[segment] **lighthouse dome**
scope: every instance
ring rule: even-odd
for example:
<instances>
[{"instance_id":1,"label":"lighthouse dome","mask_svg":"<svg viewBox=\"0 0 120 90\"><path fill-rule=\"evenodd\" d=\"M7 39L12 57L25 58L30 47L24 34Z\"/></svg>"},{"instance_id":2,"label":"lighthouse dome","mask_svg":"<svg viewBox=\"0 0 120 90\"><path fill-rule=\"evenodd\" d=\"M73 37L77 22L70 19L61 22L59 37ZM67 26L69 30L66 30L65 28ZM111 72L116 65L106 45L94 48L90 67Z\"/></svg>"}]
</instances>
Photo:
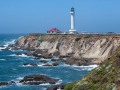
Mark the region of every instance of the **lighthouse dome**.
<instances>
[{"instance_id":1,"label":"lighthouse dome","mask_svg":"<svg viewBox=\"0 0 120 90\"><path fill-rule=\"evenodd\" d=\"M74 12L74 7L72 7L71 10L71 12Z\"/></svg>"}]
</instances>

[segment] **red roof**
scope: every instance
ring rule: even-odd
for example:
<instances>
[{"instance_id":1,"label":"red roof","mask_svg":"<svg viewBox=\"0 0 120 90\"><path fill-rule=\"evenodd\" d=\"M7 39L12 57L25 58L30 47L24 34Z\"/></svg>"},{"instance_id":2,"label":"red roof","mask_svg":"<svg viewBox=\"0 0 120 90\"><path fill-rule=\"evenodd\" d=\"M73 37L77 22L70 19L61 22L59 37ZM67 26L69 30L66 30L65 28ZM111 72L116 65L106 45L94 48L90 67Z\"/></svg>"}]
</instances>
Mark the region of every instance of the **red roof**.
<instances>
[{"instance_id":1,"label":"red roof","mask_svg":"<svg viewBox=\"0 0 120 90\"><path fill-rule=\"evenodd\" d=\"M60 32L62 32L56 28L50 28L52 29L48 30L48 32L57 32L55 33Z\"/></svg>"}]
</instances>

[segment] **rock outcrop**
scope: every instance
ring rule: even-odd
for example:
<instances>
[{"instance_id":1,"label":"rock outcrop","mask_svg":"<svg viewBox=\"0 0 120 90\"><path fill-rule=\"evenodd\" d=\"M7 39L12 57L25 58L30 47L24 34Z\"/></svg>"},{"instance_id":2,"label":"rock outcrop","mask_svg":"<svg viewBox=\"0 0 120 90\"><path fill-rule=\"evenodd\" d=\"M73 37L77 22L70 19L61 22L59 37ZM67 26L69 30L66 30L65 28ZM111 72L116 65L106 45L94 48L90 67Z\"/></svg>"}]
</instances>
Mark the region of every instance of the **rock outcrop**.
<instances>
[{"instance_id":1,"label":"rock outcrop","mask_svg":"<svg viewBox=\"0 0 120 90\"><path fill-rule=\"evenodd\" d=\"M37 85L49 83L50 84L54 84L60 80L56 79L53 79L48 77L44 75L28 75L30 76L26 76L19 82L25 85Z\"/></svg>"},{"instance_id":2,"label":"rock outcrop","mask_svg":"<svg viewBox=\"0 0 120 90\"><path fill-rule=\"evenodd\" d=\"M0 86L12 85L16 84L15 83L14 81L9 81L11 82L0 82Z\"/></svg>"},{"instance_id":3,"label":"rock outcrop","mask_svg":"<svg viewBox=\"0 0 120 90\"><path fill-rule=\"evenodd\" d=\"M120 90L120 46L113 54L112 56L108 58L102 63L100 64L102 65L98 65L100 66L94 69L88 74L85 76L80 80L73 83L71 83L65 86L64 90Z\"/></svg>"},{"instance_id":4,"label":"rock outcrop","mask_svg":"<svg viewBox=\"0 0 120 90\"><path fill-rule=\"evenodd\" d=\"M20 47L24 49L31 50L46 50L47 52L46 54L41 56L42 57L49 58L53 57L51 55L63 56L67 56L71 58L71 57L79 61L83 60L85 58L86 60L90 60L90 63L94 64L95 63L100 63L104 60L109 56L113 53L112 52L116 50L116 49L120 44L120 36L118 35L57 35L39 34L31 34L27 36L24 36L20 37L16 43L16 46Z\"/></svg>"},{"instance_id":5,"label":"rock outcrop","mask_svg":"<svg viewBox=\"0 0 120 90\"><path fill-rule=\"evenodd\" d=\"M58 85L52 86L47 88L47 90L63 90L65 86L65 84L60 84L62 85Z\"/></svg>"},{"instance_id":6,"label":"rock outcrop","mask_svg":"<svg viewBox=\"0 0 120 90\"><path fill-rule=\"evenodd\" d=\"M25 66L34 66L34 67L38 65L34 63L26 63L22 65Z\"/></svg>"}]
</instances>

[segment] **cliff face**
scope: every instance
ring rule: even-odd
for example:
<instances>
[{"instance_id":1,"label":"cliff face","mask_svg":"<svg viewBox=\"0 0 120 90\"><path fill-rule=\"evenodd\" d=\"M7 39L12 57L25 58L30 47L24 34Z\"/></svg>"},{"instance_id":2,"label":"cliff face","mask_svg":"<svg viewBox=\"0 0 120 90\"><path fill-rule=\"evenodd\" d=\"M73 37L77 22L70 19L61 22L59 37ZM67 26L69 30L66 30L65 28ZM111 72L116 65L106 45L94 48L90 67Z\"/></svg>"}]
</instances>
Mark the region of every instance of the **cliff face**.
<instances>
[{"instance_id":1,"label":"cliff face","mask_svg":"<svg viewBox=\"0 0 120 90\"><path fill-rule=\"evenodd\" d=\"M24 36L20 37L17 42L17 45L25 49L29 48L34 49L44 49L48 50L48 53L54 53L59 52L61 56L64 56L69 55L74 58L79 60L79 59L83 58L87 58L91 59L91 62L94 63L99 63L109 57L112 53L112 52L116 50L116 49L120 44L120 36L108 35L50 35L34 34L30 34L32 35Z\"/></svg>"},{"instance_id":2,"label":"cliff face","mask_svg":"<svg viewBox=\"0 0 120 90\"><path fill-rule=\"evenodd\" d=\"M120 47L115 51L117 52L114 52L112 56L104 61L101 65L93 70L88 74L85 77L84 76L82 80L69 84L63 89L66 90L120 90Z\"/></svg>"}]
</instances>

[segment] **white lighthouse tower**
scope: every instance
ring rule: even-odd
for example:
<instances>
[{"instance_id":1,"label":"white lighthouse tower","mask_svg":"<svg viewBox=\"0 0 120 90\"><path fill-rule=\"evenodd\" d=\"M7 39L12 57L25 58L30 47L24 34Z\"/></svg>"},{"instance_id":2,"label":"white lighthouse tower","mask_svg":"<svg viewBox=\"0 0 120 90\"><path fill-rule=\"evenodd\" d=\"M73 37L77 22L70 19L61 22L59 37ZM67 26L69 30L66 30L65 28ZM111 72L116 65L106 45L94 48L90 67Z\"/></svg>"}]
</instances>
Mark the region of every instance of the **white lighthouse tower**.
<instances>
[{"instance_id":1,"label":"white lighthouse tower","mask_svg":"<svg viewBox=\"0 0 120 90\"><path fill-rule=\"evenodd\" d=\"M69 31L70 34L74 34L77 33L75 29L75 16L74 18L75 14L75 11L73 7L72 7L70 12L71 18L71 27Z\"/></svg>"}]
</instances>

